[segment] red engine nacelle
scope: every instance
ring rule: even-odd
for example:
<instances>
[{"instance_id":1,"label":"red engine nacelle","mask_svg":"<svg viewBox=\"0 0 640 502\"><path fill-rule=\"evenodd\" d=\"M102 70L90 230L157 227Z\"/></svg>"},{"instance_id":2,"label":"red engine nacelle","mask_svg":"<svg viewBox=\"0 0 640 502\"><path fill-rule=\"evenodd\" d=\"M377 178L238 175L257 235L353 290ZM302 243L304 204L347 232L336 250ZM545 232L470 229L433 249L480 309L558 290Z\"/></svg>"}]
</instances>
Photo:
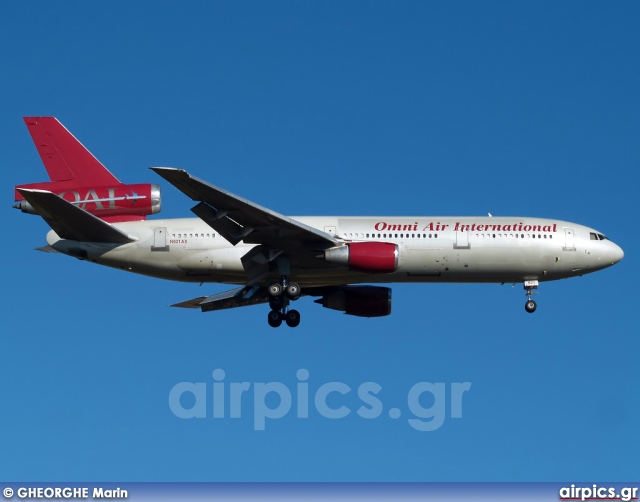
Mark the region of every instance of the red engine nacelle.
<instances>
[{"instance_id":1,"label":"red engine nacelle","mask_svg":"<svg viewBox=\"0 0 640 502\"><path fill-rule=\"evenodd\" d=\"M390 288L384 287L362 285L364 286L346 286L335 290L325 295L316 302L327 308L344 312L349 315L364 317L377 317L386 316L391 313L391 306L392 302L391 298L392 292Z\"/></svg>"},{"instance_id":2,"label":"red engine nacelle","mask_svg":"<svg viewBox=\"0 0 640 502\"><path fill-rule=\"evenodd\" d=\"M398 258L399 254L397 245L392 243L380 242L357 242L329 249L325 251L325 260L331 263L347 266L352 270L370 273L391 273L396 271L398 267Z\"/></svg>"},{"instance_id":3,"label":"red engine nacelle","mask_svg":"<svg viewBox=\"0 0 640 502\"><path fill-rule=\"evenodd\" d=\"M23 185L16 187L15 194L15 200L19 203L14 206L27 213L38 214L18 191L17 188L45 190L52 192L73 204L102 219L112 222L138 220L143 220L148 215L160 212L161 208L161 200L160 187L155 184L114 184L110 186L101 186L79 187L69 182L63 181L59 182L46 182Z\"/></svg>"}]
</instances>

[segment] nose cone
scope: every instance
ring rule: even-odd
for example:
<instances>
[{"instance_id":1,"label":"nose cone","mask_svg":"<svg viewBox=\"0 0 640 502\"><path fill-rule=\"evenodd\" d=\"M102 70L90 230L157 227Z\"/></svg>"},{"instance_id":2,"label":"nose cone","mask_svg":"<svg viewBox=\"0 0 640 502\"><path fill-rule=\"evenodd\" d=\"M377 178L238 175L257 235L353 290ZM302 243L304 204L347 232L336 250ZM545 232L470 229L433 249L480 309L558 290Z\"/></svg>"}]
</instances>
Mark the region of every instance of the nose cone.
<instances>
[{"instance_id":1,"label":"nose cone","mask_svg":"<svg viewBox=\"0 0 640 502\"><path fill-rule=\"evenodd\" d=\"M612 242L611 243L611 250L609 254L611 259L612 265L617 263L622 260L623 256L624 258L624 253L622 249L616 244Z\"/></svg>"}]
</instances>

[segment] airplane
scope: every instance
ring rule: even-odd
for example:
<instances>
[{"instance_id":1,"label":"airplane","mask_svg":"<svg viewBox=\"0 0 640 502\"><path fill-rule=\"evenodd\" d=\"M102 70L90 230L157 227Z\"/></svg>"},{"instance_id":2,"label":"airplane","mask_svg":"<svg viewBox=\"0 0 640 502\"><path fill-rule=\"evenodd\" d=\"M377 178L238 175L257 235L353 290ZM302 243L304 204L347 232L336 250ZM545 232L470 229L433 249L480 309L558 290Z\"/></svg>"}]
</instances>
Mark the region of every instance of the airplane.
<instances>
[{"instance_id":1,"label":"airplane","mask_svg":"<svg viewBox=\"0 0 640 502\"><path fill-rule=\"evenodd\" d=\"M321 216L287 217L197 178L184 170L167 167L150 168L196 203L191 210L198 218L146 219L161 210L161 192L158 184L122 184L54 117L23 117L51 181L15 186L16 209L41 216L51 228L46 237L47 245L39 249L130 272L163 279L199 283L221 283L237 285L233 290L176 303L175 307L198 309L204 312L268 303L268 325L298 327L301 314L290 305L302 296L312 296L323 307L362 317L379 317L391 314L392 290L379 284L402 283L522 283L526 294L525 310L531 314L538 306L532 298L540 283L579 276L612 266L624 258L623 250L599 231L574 223L553 219L525 217L469 216L464 217L398 216L363 217Z\"/></svg>"}]
</instances>

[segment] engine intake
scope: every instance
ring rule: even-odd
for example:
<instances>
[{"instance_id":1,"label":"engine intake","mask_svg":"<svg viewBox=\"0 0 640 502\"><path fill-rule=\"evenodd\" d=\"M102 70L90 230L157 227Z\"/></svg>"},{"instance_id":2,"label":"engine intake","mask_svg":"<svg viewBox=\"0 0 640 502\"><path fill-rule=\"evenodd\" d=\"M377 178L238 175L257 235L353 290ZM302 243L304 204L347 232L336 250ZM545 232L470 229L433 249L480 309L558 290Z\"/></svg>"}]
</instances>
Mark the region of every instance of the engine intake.
<instances>
[{"instance_id":1,"label":"engine intake","mask_svg":"<svg viewBox=\"0 0 640 502\"><path fill-rule=\"evenodd\" d=\"M398 260L399 254L397 245L392 243L380 242L356 242L337 247L331 248L325 251L325 260L332 263L349 267L351 270L370 273L391 273L396 271L398 267Z\"/></svg>"},{"instance_id":2,"label":"engine intake","mask_svg":"<svg viewBox=\"0 0 640 502\"><path fill-rule=\"evenodd\" d=\"M389 315L391 312L392 298L392 289L385 287L362 285L356 286L346 286L338 288L325 295L320 299L314 301L320 304L326 308L345 312L345 314L363 317L380 317Z\"/></svg>"}]
</instances>

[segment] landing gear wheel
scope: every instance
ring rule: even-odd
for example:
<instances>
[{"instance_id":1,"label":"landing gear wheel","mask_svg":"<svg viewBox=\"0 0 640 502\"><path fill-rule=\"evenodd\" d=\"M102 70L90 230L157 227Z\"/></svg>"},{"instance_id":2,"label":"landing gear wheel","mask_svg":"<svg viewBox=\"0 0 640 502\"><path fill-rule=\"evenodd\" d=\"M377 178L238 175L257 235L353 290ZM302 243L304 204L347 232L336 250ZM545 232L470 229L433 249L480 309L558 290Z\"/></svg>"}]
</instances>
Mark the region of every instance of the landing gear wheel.
<instances>
[{"instance_id":1,"label":"landing gear wheel","mask_svg":"<svg viewBox=\"0 0 640 502\"><path fill-rule=\"evenodd\" d=\"M289 273L290 266L286 263L283 265L278 265L278 271L281 277L281 281L272 283L267 287L268 299L271 311L268 315L268 322L270 326L275 328L280 326L284 320L289 327L297 327L300 323L300 313L296 310L288 310L289 303L299 298L301 294L301 287L296 283L288 283L287 277Z\"/></svg>"},{"instance_id":2,"label":"landing gear wheel","mask_svg":"<svg viewBox=\"0 0 640 502\"><path fill-rule=\"evenodd\" d=\"M290 299L295 300L297 300L300 296L301 290L300 286L296 283L289 283L286 287L286 292Z\"/></svg>"},{"instance_id":3,"label":"landing gear wheel","mask_svg":"<svg viewBox=\"0 0 640 502\"><path fill-rule=\"evenodd\" d=\"M536 302L531 298L532 295L537 294L537 289L539 284L538 280L525 280L524 285L525 293L527 297L527 301L525 304L525 309L528 313L532 313L536 310L537 306Z\"/></svg>"},{"instance_id":4,"label":"landing gear wheel","mask_svg":"<svg viewBox=\"0 0 640 502\"><path fill-rule=\"evenodd\" d=\"M275 328L279 327L282 323L282 316L280 312L276 310L273 310L269 312L268 317L268 323L271 327Z\"/></svg>"},{"instance_id":5,"label":"landing gear wheel","mask_svg":"<svg viewBox=\"0 0 640 502\"><path fill-rule=\"evenodd\" d=\"M282 294L284 289L282 285L279 283L272 283L268 288L268 294L272 297L278 297Z\"/></svg>"},{"instance_id":6,"label":"landing gear wheel","mask_svg":"<svg viewBox=\"0 0 640 502\"><path fill-rule=\"evenodd\" d=\"M296 327L300 324L301 316L300 318L300 313L296 310L290 310L286 313L285 318L286 324L290 327Z\"/></svg>"},{"instance_id":7,"label":"landing gear wheel","mask_svg":"<svg viewBox=\"0 0 640 502\"><path fill-rule=\"evenodd\" d=\"M277 311L278 311L285 307L285 299L281 296L277 296L275 297L271 297L269 301L269 305L272 310Z\"/></svg>"}]
</instances>

